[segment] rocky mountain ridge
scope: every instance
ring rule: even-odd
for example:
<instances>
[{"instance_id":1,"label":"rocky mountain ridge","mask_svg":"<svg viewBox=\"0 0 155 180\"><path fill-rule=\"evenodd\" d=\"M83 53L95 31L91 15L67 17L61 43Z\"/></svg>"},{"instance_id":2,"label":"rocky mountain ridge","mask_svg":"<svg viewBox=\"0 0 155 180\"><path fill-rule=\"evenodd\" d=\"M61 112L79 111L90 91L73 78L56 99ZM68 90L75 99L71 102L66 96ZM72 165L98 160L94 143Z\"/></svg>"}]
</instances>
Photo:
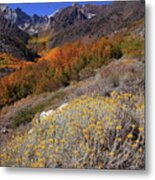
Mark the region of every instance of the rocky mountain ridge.
<instances>
[{"instance_id":1,"label":"rocky mountain ridge","mask_svg":"<svg viewBox=\"0 0 155 180\"><path fill-rule=\"evenodd\" d=\"M29 38L29 35L25 32L19 29L12 21L8 20L5 18L0 14L0 25L1 23L0 30L0 52L3 53L8 53L12 55L17 58L24 60L29 60L31 61L35 55L35 53L34 53L26 47L27 42Z\"/></svg>"},{"instance_id":2,"label":"rocky mountain ridge","mask_svg":"<svg viewBox=\"0 0 155 180\"><path fill-rule=\"evenodd\" d=\"M35 14L32 16L30 16L24 12L19 8L17 8L14 10L7 6L8 5L1 4L0 7L0 12L3 17L9 20L15 24L22 30L26 32L31 35L38 33L40 29L41 30L43 27L45 30L45 26L47 26L49 22L49 20L48 16L39 16L36 14Z\"/></svg>"},{"instance_id":3,"label":"rocky mountain ridge","mask_svg":"<svg viewBox=\"0 0 155 180\"><path fill-rule=\"evenodd\" d=\"M68 42L72 42L78 39L82 39L87 42L107 35L129 25L135 21L140 19L144 17L144 13L145 9L143 3L139 1L125 2L126 1L117 3L113 2L112 4L104 5L92 5L88 4L84 5L80 5L76 4L72 6L62 9L52 17L51 17L49 26L43 34L45 36L45 32L52 37L48 45L49 48L52 48L61 44ZM41 36L43 33L38 34Z\"/></svg>"}]
</instances>

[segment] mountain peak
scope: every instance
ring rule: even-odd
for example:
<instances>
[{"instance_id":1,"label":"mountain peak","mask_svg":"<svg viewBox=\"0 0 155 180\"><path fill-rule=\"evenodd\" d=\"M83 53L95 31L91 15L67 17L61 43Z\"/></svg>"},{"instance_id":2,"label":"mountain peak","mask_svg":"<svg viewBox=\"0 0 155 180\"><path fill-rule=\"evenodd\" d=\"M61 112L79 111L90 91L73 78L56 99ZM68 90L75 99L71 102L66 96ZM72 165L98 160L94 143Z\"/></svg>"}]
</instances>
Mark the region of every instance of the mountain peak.
<instances>
[{"instance_id":1,"label":"mountain peak","mask_svg":"<svg viewBox=\"0 0 155 180\"><path fill-rule=\"evenodd\" d=\"M80 6L77 2L73 2L75 3L72 3L72 7L79 7Z\"/></svg>"},{"instance_id":2,"label":"mountain peak","mask_svg":"<svg viewBox=\"0 0 155 180\"><path fill-rule=\"evenodd\" d=\"M36 14L35 14L32 16L31 16L26 13L20 8L19 7L14 10L12 9L8 6L4 4L0 4L0 12L4 18L5 18L18 26L21 30L25 31L29 34L32 35L37 33L44 27L46 27L49 21L49 18L46 16L40 16Z\"/></svg>"},{"instance_id":3,"label":"mountain peak","mask_svg":"<svg viewBox=\"0 0 155 180\"><path fill-rule=\"evenodd\" d=\"M24 12L20 9L22 8L19 8L19 7L14 10L17 12Z\"/></svg>"},{"instance_id":4,"label":"mountain peak","mask_svg":"<svg viewBox=\"0 0 155 180\"><path fill-rule=\"evenodd\" d=\"M4 10L8 7L4 4L0 4L0 12L6 11Z\"/></svg>"}]
</instances>

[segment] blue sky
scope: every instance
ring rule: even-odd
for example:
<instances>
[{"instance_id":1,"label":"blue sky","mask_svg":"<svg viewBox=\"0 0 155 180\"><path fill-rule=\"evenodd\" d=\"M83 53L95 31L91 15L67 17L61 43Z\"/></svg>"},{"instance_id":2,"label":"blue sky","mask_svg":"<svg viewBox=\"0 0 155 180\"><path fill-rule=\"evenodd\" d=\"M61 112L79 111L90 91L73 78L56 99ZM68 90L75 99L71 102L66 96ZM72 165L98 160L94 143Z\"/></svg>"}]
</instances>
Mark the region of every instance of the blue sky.
<instances>
[{"instance_id":1,"label":"blue sky","mask_svg":"<svg viewBox=\"0 0 155 180\"><path fill-rule=\"evenodd\" d=\"M53 12L57 10L65 7L73 5L72 4L72 2L52 2L50 3L24 3L8 4L12 9L16 9L18 7L20 8L25 12L30 15L36 14L41 15L49 15L53 13ZM80 2L77 4L94 4L98 5L103 4L108 4L111 2L102 1L104 2Z\"/></svg>"}]
</instances>

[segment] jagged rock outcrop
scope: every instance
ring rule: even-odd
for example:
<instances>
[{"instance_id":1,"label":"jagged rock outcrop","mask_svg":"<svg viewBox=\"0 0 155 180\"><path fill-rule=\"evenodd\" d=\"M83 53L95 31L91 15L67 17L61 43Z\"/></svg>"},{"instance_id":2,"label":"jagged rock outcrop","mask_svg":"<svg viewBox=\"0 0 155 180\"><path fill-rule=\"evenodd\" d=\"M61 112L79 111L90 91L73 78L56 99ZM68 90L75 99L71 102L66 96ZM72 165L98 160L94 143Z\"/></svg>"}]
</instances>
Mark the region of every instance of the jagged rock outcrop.
<instances>
[{"instance_id":1,"label":"jagged rock outcrop","mask_svg":"<svg viewBox=\"0 0 155 180\"><path fill-rule=\"evenodd\" d=\"M29 38L29 35L25 32L19 29L15 23L13 21L6 19L2 12L1 14L0 12L0 52L4 53L2 52L8 53L12 55L17 58L25 60L30 60L32 61L36 55L37 54L33 52L28 49L27 50L26 44Z\"/></svg>"},{"instance_id":2,"label":"jagged rock outcrop","mask_svg":"<svg viewBox=\"0 0 155 180\"><path fill-rule=\"evenodd\" d=\"M26 32L30 35L33 35L39 32L44 29L45 31L45 29L48 24L49 20L48 16L39 16L35 14L32 16L30 16L24 12L19 8L17 8L14 10L3 4L0 4L0 12L4 18L12 22L17 25L20 29Z\"/></svg>"}]
</instances>

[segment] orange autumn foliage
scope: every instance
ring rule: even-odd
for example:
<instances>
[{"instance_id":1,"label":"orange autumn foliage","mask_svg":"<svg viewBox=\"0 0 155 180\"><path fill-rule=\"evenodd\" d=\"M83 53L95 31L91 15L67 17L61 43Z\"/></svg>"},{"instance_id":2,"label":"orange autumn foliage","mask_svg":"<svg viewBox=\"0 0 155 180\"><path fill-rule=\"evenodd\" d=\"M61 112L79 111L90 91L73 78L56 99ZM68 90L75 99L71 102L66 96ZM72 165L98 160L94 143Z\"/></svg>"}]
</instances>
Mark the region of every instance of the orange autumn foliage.
<instances>
[{"instance_id":1,"label":"orange autumn foliage","mask_svg":"<svg viewBox=\"0 0 155 180\"><path fill-rule=\"evenodd\" d=\"M90 44L85 44L80 41L78 41L71 43L65 44L59 47L57 47L51 50L45 55L36 62L23 67L10 75L1 79L0 80L1 87L0 88L0 98L1 102L0 106L4 106L5 104L9 104L30 94L36 93L40 93L48 91L53 91L59 88L59 87L68 85L70 80L79 80L79 72L84 68L88 66L93 68L93 69L101 66L104 64L108 64L111 54L112 45L107 38L102 38L96 41L95 41Z\"/></svg>"},{"instance_id":2,"label":"orange autumn foliage","mask_svg":"<svg viewBox=\"0 0 155 180\"><path fill-rule=\"evenodd\" d=\"M0 53L0 68L6 68L19 69L26 65L29 65L33 63L29 61L26 61L18 59L7 53Z\"/></svg>"}]
</instances>

